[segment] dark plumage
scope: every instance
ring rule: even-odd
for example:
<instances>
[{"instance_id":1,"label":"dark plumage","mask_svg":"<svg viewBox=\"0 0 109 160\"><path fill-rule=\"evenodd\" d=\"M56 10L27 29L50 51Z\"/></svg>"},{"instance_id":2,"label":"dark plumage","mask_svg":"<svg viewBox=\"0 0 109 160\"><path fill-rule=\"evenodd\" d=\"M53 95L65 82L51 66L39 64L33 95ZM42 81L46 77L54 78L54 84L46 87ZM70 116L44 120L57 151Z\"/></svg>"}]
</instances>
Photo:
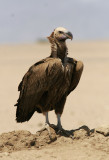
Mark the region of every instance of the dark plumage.
<instances>
[{"instance_id":1,"label":"dark plumage","mask_svg":"<svg viewBox=\"0 0 109 160\"><path fill-rule=\"evenodd\" d=\"M72 39L72 35L70 31L69 33L65 28L60 27L56 29L52 33L48 38L51 44L51 53L50 57L44 59L36 63L32 66L30 68L26 74L24 76L20 84L19 85L18 90L20 91L20 95L16 105L17 106L16 117L16 121L18 122L22 122L27 121L31 118L35 111L39 113L44 113L42 114L48 113L48 111L54 110L57 115L59 122L58 120L58 125L60 125L60 121L58 115L62 114L66 99L69 94L75 89L79 82L82 73L83 67L83 63L72 58L67 57L68 51L67 49L65 40L69 38ZM46 119L46 122L48 122L48 119Z\"/></svg>"}]
</instances>

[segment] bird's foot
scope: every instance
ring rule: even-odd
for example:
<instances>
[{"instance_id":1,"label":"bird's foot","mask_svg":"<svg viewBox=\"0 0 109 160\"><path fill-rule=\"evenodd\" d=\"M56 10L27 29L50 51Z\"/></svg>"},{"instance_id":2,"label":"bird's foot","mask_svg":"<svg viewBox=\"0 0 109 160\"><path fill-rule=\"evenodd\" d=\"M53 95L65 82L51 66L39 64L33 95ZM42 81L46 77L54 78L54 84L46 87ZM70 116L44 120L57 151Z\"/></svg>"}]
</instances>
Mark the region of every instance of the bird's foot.
<instances>
[{"instance_id":1,"label":"bird's foot","mask_svg":"<svg viewBox=\"0 0 109 160\"><path fill-rule=\"evenodd\" d=\"M67 137L71 137L69 138L73 139L73 135L68 131L63 129L64 128L62 128L58 130L57 134L63 135Z\"/></svg>"},{"instance_id":2,"label":"bird's foot","mask_svg":"<svg viewBox=\"0 0 109 160\"><path fill-rule=\"evenodd\" d=\"M46 123L45 123L44 127L40 130L38 131L41 132L45 130L47 130L49 135L49 138L52 139L50 129L50 124Z\"/></svg>"},{"instance_id":3,"label":"bird's foot","mask_svg":"<svg viewBox=\"0 0 109 160\"><path fill-rule=\"evenodd\" d=\"M71 137L69 138L74 139L72 133L69 131L63 129L62 126L58 125L57 126L53 125L50 125L56 132L58 135L63 135L67 137Z\"/></svg>"}]
</instances>

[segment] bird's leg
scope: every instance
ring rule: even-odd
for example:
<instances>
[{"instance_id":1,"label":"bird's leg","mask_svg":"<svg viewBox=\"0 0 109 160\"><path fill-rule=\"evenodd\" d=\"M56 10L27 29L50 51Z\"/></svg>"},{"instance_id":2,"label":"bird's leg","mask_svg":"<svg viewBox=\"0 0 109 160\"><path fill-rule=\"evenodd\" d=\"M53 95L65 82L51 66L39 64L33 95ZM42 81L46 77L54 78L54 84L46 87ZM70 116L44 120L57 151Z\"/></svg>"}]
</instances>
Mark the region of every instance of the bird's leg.
<instances>
[{"instance_id":1,"label":"bird's leg","mask_svg":"<svg viewBox=\"0 0 109 160\"><path fill-rule=\"evenodd\" d=\"M69 137L73 139L73 136L67 131L62 128L61 121L61 114L57 114L57 124L58 132L56 133L60 134L58 133L62 133Z\"/></svg>"},{"instance_id":2,"label":"bird's leg","mask_svg":"<svg viewBox=\"0 0 109 160\"><path fill-rule=\"evenodd\" d=\"M43 114L45 115L45 124L49 124L48 112L44 112Z\"/></svg>"},{"instance_id":3,"label":"bird's leg","mask_svg":"<svg viewBox=\"0 0 109 160\"><path fill-rule=\"evenodd\" d=\"M45 123L44 127L39 131L44 131L46 128L47 132L48 130L49 136L51 139L51 134L50 130L49 125L48 112L44 112L43 114L45 115Z\"/></svg>"},{"instance_id":4,"label":"bird's leg","mask_svg":"<svg viewBox=\"0 0 109 160\"><path fill-rule=\"evenodd\" d=\"M60 131L62 129L61 120L60 116L61 118L61 114L57 114L57 127Z\"/></svg>"}]
</instances>

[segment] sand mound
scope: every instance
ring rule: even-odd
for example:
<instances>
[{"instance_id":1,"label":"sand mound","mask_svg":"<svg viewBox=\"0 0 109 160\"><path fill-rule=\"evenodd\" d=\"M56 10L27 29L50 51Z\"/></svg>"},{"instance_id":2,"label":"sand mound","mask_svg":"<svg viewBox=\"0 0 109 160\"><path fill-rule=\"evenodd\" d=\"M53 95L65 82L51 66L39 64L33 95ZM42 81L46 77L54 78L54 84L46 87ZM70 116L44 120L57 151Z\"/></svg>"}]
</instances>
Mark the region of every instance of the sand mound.
<instances>
[{"instance_id":1,"label":"sand mound","mask_svg":"<svg viewBox=\"0 0 109 160\"><path fill-rule=\"evenodd\" d=\"M95 148L109 153L109 128L103 128L94 129L90 130L87 126L83 126L75 130L66 131L67 134L61 133L57 134L57 130L52 128L50 128L51 133L52 137L50 138L47 130L42 131L38 131L36 134L32 134L28 131L24 130L14 131L8 133L4 133L0 135L0 151L3 152L10 152L24 150L29 149L40 149L45 146L49 145L50 146L59 144L64 145L72 144L73 145L78 144L78 147L82 145L80 144L87 145L85 146L89 145ZM72 135L72 139L71 137Z\"/></svg>"}]
</instances>

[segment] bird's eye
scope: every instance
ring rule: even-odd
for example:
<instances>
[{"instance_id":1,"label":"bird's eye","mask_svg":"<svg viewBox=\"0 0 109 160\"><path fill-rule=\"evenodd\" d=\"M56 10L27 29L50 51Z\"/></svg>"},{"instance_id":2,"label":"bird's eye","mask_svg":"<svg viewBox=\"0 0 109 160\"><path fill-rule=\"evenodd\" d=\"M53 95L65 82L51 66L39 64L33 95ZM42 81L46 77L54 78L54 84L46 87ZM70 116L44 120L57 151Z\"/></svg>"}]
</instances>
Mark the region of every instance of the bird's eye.
<instances>
[{"instance_id":1,"label":"bird's eye","mask_svg":"<svg viewBox=\"0 0 109 160\"><path fill-rule=\"evenodd\" d=\"M58 32L61 34L64 32L60 31Z\"/></svg>"}]
</instances>

